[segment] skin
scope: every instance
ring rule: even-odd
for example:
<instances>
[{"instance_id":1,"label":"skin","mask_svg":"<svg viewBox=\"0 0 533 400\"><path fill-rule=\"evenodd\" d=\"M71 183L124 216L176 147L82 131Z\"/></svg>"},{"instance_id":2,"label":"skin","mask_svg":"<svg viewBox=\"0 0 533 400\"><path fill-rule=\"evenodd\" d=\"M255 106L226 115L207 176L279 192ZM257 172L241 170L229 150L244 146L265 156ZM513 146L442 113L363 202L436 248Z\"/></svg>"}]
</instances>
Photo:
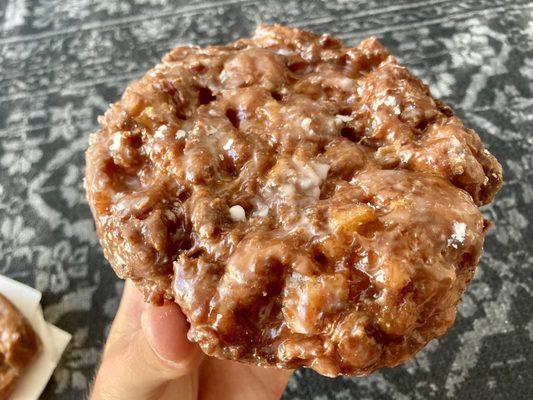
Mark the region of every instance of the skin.
<instances>
[{"instance_id":1,"label":"skin","mask_svg":"<svg viewBox=\"0 0 533 400\"><path fill-rule=\"evenodd\" d=\"M293 371L272 368L265 368L212 358L203 354L197 345L188 341L186 335L189 327L185 317L177 304L169 303L157 307L144 303L142 296L132 283L128 281L105 347L101 365L97 374L90 399L95 400L164 400L168 399L195 400L227 399L232 400L244 399L271 400L280 398Z\"/></svg>"}]
</instances>

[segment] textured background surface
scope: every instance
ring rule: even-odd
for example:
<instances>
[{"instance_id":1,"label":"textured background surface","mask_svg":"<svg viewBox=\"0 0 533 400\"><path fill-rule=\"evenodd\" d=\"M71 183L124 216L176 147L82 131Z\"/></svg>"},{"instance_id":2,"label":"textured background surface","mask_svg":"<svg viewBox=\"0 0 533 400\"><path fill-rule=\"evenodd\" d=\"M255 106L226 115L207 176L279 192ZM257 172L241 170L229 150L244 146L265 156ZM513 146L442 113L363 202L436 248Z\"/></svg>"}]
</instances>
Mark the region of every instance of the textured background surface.
<instances>
[{"instance_id":1,"label":"textured background surface","mask_svg":"<svg viewBox=\"0 0 533 400\"><path fill-rule=\"evenodd\" d=\"M504 166L506 185L493 206L484 209L487 217L496 223L487 240L482 263L458 313L457 323L445 338L433 342L409 364L365 378L326 379L308 371L299 371L288 387L284 399L425 399L429 398L482 399L530 399L533 395L533 229L532 225L533 179L533 2L518 0L493 0L359 1L337 0L310 1L236 0L198 1L144 0L118 1L106 0L0 0L0 272L42 290L46 318L75 336L46 391L44 399L81 399L88 387L122 288L101 254L82 187L83 155L89 133L96 129L96 117L119 96L126 84L158 61L161 55L181 41L203 44L220 43L250 34L259 22L278 22L336 34L351 44L371 34L381 39L400 59L429 84L434 94L449 103L480 135Z\"/></svg>"}]
</instances>

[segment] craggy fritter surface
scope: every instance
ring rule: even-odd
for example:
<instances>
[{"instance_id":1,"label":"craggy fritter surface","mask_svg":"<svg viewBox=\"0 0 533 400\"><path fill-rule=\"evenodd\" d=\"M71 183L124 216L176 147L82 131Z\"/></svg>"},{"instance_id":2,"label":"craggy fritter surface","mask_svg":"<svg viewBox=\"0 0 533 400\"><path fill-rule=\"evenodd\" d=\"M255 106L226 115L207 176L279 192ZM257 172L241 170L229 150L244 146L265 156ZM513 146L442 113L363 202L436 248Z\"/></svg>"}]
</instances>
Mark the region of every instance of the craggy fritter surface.
<instances>
[{"instance_id":1,"label":"craggy fritter surface","mask_svg":"<svg viewBox=\"0 0 533 400\"><path fill-rule=\"evenodd\" d=\"M105 255L119 276L134 280L149 302L177 301L190 322L189 338L211 356L289 368L306 366L326 375L367 374L381 367L394 366L410 358L430 340L443 334L453 322L460 296L471 279L478 262L487 225L477 207L489 203L502 184L502 168L482 144L477 134L464 126L447 106L431 97L426 86L408 72L374 39L367 39L355 47L346 47L338 39L280 26L260 26L253 37L224 46L176 48L140 80L131 84L100 121L102 129L92 136L87 156L86 188Z\"/></svg>"},{"instance_id":2,"label":"craggy fritter surface","mask_svg":"<svg viewBox=\"0 0 533 400\"><path fill-rule=\"evenodd\" d=\"M14 305L0 293L0 400L7 400L12 392L20 375L26 370L39 352L41 348L41 342L37 335L26 319Z\"/></svg>"}]
</instances>

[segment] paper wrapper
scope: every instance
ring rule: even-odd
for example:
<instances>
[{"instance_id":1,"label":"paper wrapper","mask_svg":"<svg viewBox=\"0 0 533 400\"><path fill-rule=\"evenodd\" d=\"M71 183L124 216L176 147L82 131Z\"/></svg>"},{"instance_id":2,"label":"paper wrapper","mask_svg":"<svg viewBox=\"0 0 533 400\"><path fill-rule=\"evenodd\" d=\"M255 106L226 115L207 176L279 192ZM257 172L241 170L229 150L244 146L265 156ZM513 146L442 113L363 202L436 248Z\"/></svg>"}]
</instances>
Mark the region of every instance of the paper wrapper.
<instances>
[{"instance_id":1,"label":"paper wrapper","mask_svg":"<svg viewBox=\"0 0 533 400\"><path fill-rule=\"evenodd\" d=\"M41 293L34 289L3 276L0 276L0 292L14 304L28 320L42 341L42 348L41 352L31 365L20 378L12 395L9 400L37 400L46 386L62 355L71 338L70 334L48 323L44 319L42 309L40 305Z\"/></svg>"}]
</instances>

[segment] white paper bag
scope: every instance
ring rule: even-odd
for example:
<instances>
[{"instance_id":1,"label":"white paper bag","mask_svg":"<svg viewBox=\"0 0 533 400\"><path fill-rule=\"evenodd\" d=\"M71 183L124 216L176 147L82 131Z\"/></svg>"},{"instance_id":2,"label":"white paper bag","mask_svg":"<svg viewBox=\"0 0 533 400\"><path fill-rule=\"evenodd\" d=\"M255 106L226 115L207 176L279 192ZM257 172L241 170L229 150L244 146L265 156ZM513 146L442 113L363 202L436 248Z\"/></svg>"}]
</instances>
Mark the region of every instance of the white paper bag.
<instances>
[{"instance_id":1,"label":"white paper bag","mask_svg":"<svg viewBox=\"0 0 533 400\"><path fill-rule=\"evenodd\" d=\"M27 286L0 275L0 292L14 304L28 320L41 340L42 344L41 352L31 365L19 379L10 400L37 400L45 388L63 353L71 338L70 334L48 323L44 319L42 309L40 305L41 296L40 292Z\"/></svg>"}]
</instances>

